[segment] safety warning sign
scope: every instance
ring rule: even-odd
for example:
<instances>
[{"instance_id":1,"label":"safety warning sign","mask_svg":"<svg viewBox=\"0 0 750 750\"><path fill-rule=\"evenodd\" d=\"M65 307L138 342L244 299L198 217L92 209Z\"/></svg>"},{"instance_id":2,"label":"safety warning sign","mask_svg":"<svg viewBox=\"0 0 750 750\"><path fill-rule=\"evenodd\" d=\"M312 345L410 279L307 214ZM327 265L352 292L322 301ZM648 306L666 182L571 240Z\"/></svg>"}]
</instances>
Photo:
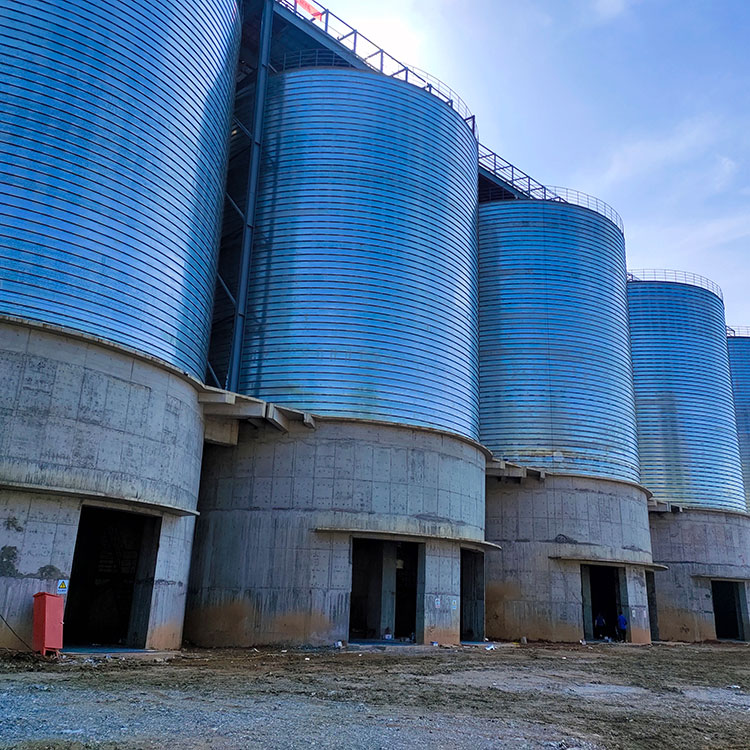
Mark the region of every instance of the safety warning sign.
<instances>
[{"instance_id":1,"label":"safety warning sign","mask_svg":"<svg viewBox=\"0 0 750 750\"><path fill-rule=\"evenodd\" d=\"M67 594L69 586L69 579L59 579L57 585L57 594L62 595Z\"/></svg>"}]
</instances>

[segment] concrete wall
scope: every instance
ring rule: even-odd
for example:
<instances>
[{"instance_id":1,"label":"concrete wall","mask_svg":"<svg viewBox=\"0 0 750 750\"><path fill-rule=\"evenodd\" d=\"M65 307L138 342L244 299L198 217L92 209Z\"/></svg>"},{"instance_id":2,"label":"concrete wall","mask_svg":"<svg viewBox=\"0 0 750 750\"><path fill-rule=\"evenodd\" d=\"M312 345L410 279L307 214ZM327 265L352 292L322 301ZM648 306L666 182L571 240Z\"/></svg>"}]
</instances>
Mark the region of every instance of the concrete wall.
<instances>
[{"instance_id":1,"label":"concrete wall","mask_svg":"<svg viewBox=\"0 0 750 750\"><path fill-rule=\"evenodd\" d=\"M544 481L529 478L520 481L488 477L486 498L487 512L486 540L503 546L501 551L491 550L486 553L486 635L491 638L510 639L527 638L556 641L575 641L584 637L581 562L567 559L617 561L625 568L626 584L623 599L627 598L631 639L635 642L650 642L644 563L652 563L646 492L633 485L604 480L548 475Z\"/></svg>"},{"instance_id":2,"label":"concrete wall","mask_svg":"<svg viewBox=\"0 0 750 750\"><path fill-rule=\"evenodd\" d=\"M233 448L206 446L185 636L197 644L214 646L277 643L330 643L348 638L352 529L366 537L368 531L423 535L405 540L424 541L424 577L419 597L425 604L417 639L457 641L459 628L460 540L483 541L484 511L484 453L468 442L436 432L382 424L318 419L315 431L294 424L287 435L270 428L241 427L239 444Z\"/></svg>"},{"instance_id":3,"label":"concrete wall","mask_svg":"<svg viewBox=\"0 0 750 750\"><path fill-rule=\"evenodd\" d=\"M55 593L58 578L69 578L71 569L81 503L75 499L50 496L42 494L0 490L0 612L22 639L31 644L33 594L42 591ZM0 647L24 650L24 644L15 637L4 624L0 622Z\"/></svg>"},{"instance_id":4,"label":"concrete wall","mask_svg":"<svg viewBox=\"0 0 750 750\"><path fill-rule=\"evenodd\" d=\"M180 517L170 514L162 514L162 520L148 628L146 647L154 649L175 649L181 647L182 641L187 589L195 521L194 515Z\"/></svg>"},{"instance_id":5,"label":"concrete wall","mask_svg":"<svg viewBox=\"0 0 750 750\"><path fill-rule=\"evenodd\" d=\"M700 510L686 510L682 512L650 512L650 521L654 561L668 566L668 571L655 572L655 590L660 640L691 641L712 640L716 638L711 585L711 578L745 579L742 583L746 590L746 598L750 601L750 515L732 512Z\"/></svg>"},{"instance_id":6,"label":"concrete wall","mask_svg":"<svg viewBox=\"0 0 750 750\"><path fill-rule=\"evenodd\" d=\"M83 337L69 335L55 329L27 326L0 319L0 485L77 491L195 510L203 443L202 416L195 389L188 381L148 360Z\"/></svg>"},{"instance_id":7,"label":"concrete wall","mask_svg":"<svg viewBox=\"0 0 750 750\"><path fill-rule=\"evenodd\" d=\"M0 586L0 611L25 640L31 641L32 593L55 590L57 579L70 577L81 506L86 503L124 510L142 510L162 517L147 644L154 647L175 648L180 645L194 518L171 513L159 505L192 512L196 509L203 443L202 415L196 389L185 379L152 360L115 348L93 339L47 327L0 319ZM23 647L1 622L0 646Z\"/></svg>"},{"instance_id":8,"label":"concrete wall","mask_svg":"<svg viewBox=\"0 0 750 750\"><path fill-rule=\"evenodd\" d=\"M70 578L81 508L86 502L76 498L15 491L0 490L0 612L24 642L31 644L33 595L41 590L55 594L58 578ZM162 518L146 643L147 648L178 649L181 643L188 572L194 525L194 516L180 517L155 511L148 511ZM4 624L0 622L0 647L23 650L26 646ZM130 510L115 502L88 502L101 507Z\"/></svg>"},{"instance_id":9,"label":"concrete wall","mask_svg":"<svg viewBox=\"0 0 750 750\"><path fill-rule=\"evenodd\" d=\"M443 644L460 643L460 596L461 592L460 569L460 544L434 540L425 544L424 567L424 587L419 590L420 597L419 602L423 604L423 612L417 611L417 624L418 642L427 643L437 642Z\"/></svg>"}]
</instances>

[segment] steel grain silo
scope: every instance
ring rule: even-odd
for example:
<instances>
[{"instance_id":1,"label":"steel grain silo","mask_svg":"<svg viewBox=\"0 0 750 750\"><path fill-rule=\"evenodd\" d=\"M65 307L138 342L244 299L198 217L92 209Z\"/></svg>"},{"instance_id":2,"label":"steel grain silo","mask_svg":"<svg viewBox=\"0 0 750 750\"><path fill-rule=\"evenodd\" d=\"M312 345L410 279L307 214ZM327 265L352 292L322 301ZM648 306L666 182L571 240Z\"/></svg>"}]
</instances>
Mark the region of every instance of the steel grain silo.
<instances>
[{"instance_id":1,"label":"steel grain silo","mask_svg":"<svg viewBox=\"0 0 750 750\"><path fill-rule=\"evenodd\" d=\"M437 97L402 81L353 69L305 69L273 76L269 86L247 322L240 380L242 392L327 416L379 420L438 428L475 438L477 434L477 305L476 208L477 146L472 132L458 114Z\"/></svg>"},{"instance_id":2,"label":"steel grain silo","mask_svg":"<svg viewBox=\"0 0 750 750\"><path fill-rule=\"evenodd\" d=\"M745 511L745 501L727 349L723 301L718 287L707 279L691 274L667 271L633 271L628 286L628 296L642 482L653 493L656 500L694 507Z\"/></svg>"},{"instance_id":3,"label":"steel grain silo","mask_svg":"<svg viewBox=\"0 0 750 750\"><path fill-rule=\"evenodd\" d=\"M742 640L748 637L745 580L750 579L750 518L747 514L722 296L719 287L707 279L682 271L631 271L628 290L642 481L653 493L655 504L650 520L654 562L667 566L667 572L654 574L654 603L659 615L659 638L666 640L710 640L726 638ZM733 347L735 391L742 403L742 350Z\"/></svg>"},{"instance_id":4,"label":"steel grain silo","mask_svg":"<svg viewBox=\"0 0 750 750\"><path fill-rule=\"evenodd\" d=\"M65 644L120 643L130 647L179 648L206 424L199 394L205 369L225 175L228 128L237 60L239 25L237 0L133 0L127 3L98 0L0 0L0 101L0 412L0 504L17 522L0 530L0 547L13 550L13 566L0 572L0 613L25 642L31 639L32 593L55 590L56 579L71 579L65 612ZM39 528L37 543L24 545L23 529ZM19 646L2 631L0 646Z\"/></svg>"},{"instance_id":5,"label":"steel grain silo","mask_svg":"<svg viewBox=\"0 0 750 750\"><path fill-rule=\"evenodd\" d=\"M376 637L455 642L464 631L483 638L483 559L485 450L477 444L477 145L470 127L445 100L418 86L364 69L318 67L283 71L269 77L239 389L245 394L309 412L304 421L239 431L236 447L206 449L186 626L189 639L205 645L249 645L253 643L320 643Z\"/></svg>"},{"instance_id":6,"label":"steel grain silo","mask_svg":"<svg viewBox=\"0 0 750 750\"><path fill-rule=\"evenodd\" d=\"M63 325L152 355L203 379L216 267L217 235L221 214L227 138L239 26L236 0L168 0L158 3L137 0L127 4L88 0L54 1L1 0L1 24L4 42L0 155L0 313Z\"/></svg>"},{"instance_id":7,"label":"steel grain silo","mask_svg":"<svg viewBox=\"0 0 750 750\"><path fill-rule=\"evenodd\" d=\"M738 437L745 490L746 500L750 502L750 328L732 326L727 328L728 336L727 340L730 370L737 425Z\"/></svg>"},{"instance_id":8,"label":"steel grain silo","mask_svg":"<svg viewBox=\"0 0 750 750\"><path fill-rule=\"evenodd\" d=\"M486 201L479 206L480 300L480 438L501 461L491 465L486 485L486 538L502 547L502 552L487 552L487 633L494 638L513 639L523 636L553 640L594 638L597 612L614 622L617 607L627 600L632 641L649 641L644 565L651 563L647 494L638 483L638 451L627 315L625 244L619 216L601 201L574 191L553 188L557 199ZM510 479L504 461L521 464Z\"/></svg>"},{"instance_id":9,"label":"steel grain silo","mask_svg":"<svg viewBox=\"0 0 750 750\"><path fill-rule=\"evenodd\" d=\"M480 393L481 441L501 458L560 473L638 481L638 458L627 320L625 251L623 233L608 217L584 207L563 202L532 200L485 202L479 207L480 293Z\"/></svg>"}]
</instances>

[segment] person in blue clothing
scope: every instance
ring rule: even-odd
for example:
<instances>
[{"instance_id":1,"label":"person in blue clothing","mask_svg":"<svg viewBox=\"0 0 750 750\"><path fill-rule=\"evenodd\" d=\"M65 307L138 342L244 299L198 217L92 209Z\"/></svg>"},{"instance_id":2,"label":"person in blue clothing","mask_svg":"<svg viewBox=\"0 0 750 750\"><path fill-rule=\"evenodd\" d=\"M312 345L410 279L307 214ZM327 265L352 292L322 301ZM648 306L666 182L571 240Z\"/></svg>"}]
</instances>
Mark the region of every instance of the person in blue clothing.
<instances>
[{"instance_id":1,"label":"person in blue clothing","mask_svg":"<svg viewBox=\"0 0 750 750\"><path fill-rule=\"evenodd\" d=\"M605 633L606 621L601 612L599 612L596 617L594 623L594 639L600 640L605 637Z\"/></svg>"},{"instance_id":2,"label":"person in blue clothing","mask_svg":"<svg viewBox=\"0 0 750 750\"><path fill-rule=\"evenodd\" d=\"M617 636L619 641L625 642L626 638L627 628L627 620L624 614L621 612L617 619Z\"/></svg>"}]
</instances>

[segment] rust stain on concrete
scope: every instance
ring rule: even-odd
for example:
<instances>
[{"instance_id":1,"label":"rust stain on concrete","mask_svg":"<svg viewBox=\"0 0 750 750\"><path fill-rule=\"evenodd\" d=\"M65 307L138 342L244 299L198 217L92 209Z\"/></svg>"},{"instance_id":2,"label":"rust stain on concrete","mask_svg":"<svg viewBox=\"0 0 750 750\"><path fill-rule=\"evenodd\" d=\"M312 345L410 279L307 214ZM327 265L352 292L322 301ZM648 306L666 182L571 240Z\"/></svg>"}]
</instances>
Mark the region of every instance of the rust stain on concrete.
<instances>
[{"instance_id":1,"label":"rust stain on concrete","mask_svg":"<svg viewBox=\"0 0 750 750\"><path fill-rule=\"evenodd\" d=\"M295 611L278 615L269 622L268 629L269 635L276 635L276 642L280 642L292 644L302 644L309 643L313 645L320 645L332 643L335 639L333 633L333 624L326 616L318 612L305 612Z\"/></svg>"},{"instance_id":2,"label":"rust stain on concrete","mask_svg":"<svg viewBox=\"0 0 750 750\"><path fill-rule=\"evenodd\" d=\"M676 607L672 608L664 606L660 604L658 610L658 624L660 640L692 642L697 642L716 639L716 633L713 618L703 617L700 612Z\"/></svg>"},{"instance_id":3,"label":"rust stain on concrete","mask_svg":"<svg viewBox=\"0 0 750 750\"><path fill-rule=\"evenodd\" d=\"M442 645L456 645L460 644L460 634L458 629L433 626L427 626L424 632L424 642L428 644L433 642L437 642Z\"/></svg>"},{"instance_id":4,"label":"rust stain on concrete","mask_svg":"<svg viewBox=\"0 0 750 750\"><path fill-rule=\"evenodd\" d=\"M651 644L651 636L650 629L646 628L632 627L631 625L630 632L630 642L637 644Z\"/></svg>"},{"instance_id":5,"label":"rust stain on concrete","mask_svg":"<svg viewBox=\"0 0 750 750\"><path fill-rule=\"evenodd\" d=\"M180 648L182 644L182 620L165 623L150 630L146 642L146 648L158 650L175 650Z\"/></svg>"},{"instance_id":6,"label":"rust stain on concrete","mask_svg":"<svg viewBox=\"0 0 750 750\"><path fill-rule=\"evenodd\" d=\"M292 611L272 616L263 616L249 598L225 603L191 609L186 617L185 634L186 640L201 646L214 647L243 647L257 645L283 644L290 645L329 645L339 638L334 632L334 624L323 613L306 611Z\"/></svg>"},{"instance_id":7,"label":"rust stain on concrete","mask_svg":"<svg viewBox=\"0 0 750 750\"><path fill-rule=\"evenodd\" d=\"M253 624L256 618L256 612L252 603L248 600L239 600L216 605L198 607L187 611L185 623L185 639L197 645L209 647L225 647L254 645L253 630Z\"/></svg>"}]
</instances>

